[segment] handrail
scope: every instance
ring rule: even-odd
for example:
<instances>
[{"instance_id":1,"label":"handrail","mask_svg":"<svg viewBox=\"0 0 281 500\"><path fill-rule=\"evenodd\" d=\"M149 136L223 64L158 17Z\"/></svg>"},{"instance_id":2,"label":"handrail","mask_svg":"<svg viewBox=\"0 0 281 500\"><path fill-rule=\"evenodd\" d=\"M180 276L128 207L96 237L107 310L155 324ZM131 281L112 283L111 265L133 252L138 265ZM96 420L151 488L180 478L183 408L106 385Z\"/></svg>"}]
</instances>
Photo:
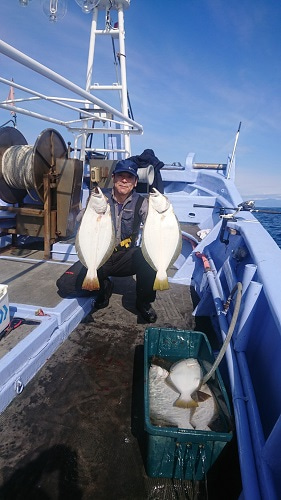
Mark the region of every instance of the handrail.
<instances>
[{"instance_id":1,"label":"handrail","mask_svg":"<svg viewBox=\"0 0 281 500\"><path fill-rule=\"evenodd\" d=\"M82 149L78 149L78 140L83 142L83 152L87 150L92 151L94 150L86 147L85 138L85 134L93 133L107 135L115 135L142 134L143 130L142 125L130 118L123 112L113 107L64 77L13 47L0 39L0 52L10 58L23 65L30 70L38 73L49 80L73 93L79 97L63 97L49 96L4 78L0 78L0 83L11 86L29 94L29 97L18 99L10 99L0 102L0 108L6 109L15 115L20 114L35 118L64 127L75 136L74 143L75 158L77 156L77 152L80 151L83 158ZM61 119L60 115L55 116L55 112L50 116L40 113L36 110L28 109L27 105L20 107L16 104L25 102L29 104L40 100L49 102L57 106L72 111L77 114L70 120ZM111 153L118 151L126 153L125 149L119 148L106 149L106 152ZM88 125L89 121L95 122L100 122L102 126L89 128ZM100 151L99 147L93 151ZM92 109L88 106L92 104Z\"/></svg>"},{"instance_id":2,"label":"handrail","mask_svg":"<svg viewBox=\"0 0 281 500\"><path fill-rule=\"evenodd\" d=\"M0 52L32 70L46 77L65 88L84 98L85 100L97 105L106 111L120 118L125 122L135 128L141 133L143 132L143 128L141 124L138 123L126 116L120 111L114 108L98 98L97 98L77 85L35 60L16 49L2 40L0 40Z\"/></svg>"}]
</instances>

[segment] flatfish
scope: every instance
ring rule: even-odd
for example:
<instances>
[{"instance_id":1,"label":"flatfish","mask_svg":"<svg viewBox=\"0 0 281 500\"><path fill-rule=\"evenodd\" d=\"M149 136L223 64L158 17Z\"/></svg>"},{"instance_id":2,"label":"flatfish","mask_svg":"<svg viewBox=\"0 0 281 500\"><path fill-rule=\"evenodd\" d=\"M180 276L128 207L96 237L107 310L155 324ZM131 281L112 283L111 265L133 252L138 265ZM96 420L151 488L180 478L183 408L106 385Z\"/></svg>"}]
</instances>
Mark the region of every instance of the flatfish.
<instances>
[{"instance_id":1,"label":"flatfish","mask_svg":"<svg viewBox=\"0 0 281 500\"><path fill-rule=\"evenodd\" d=\"M75 241L75 246L79 259L87 269L87 273L82 284L82 288L90 291L99 290L100 286L96 271L108 260L114 249L115 241L115 233L109 205L107 199L99 187L93 189L89 198Z\"/></svg>"},{"instance_id":2,"label":"flatfish","mask_svg":"<svg viewBox=\"0 0 281 500\"><path fill-rule=\"evenodd\" d=\"M165 290L169 288L167 270L171 264L173 264L181 252L182 242L182 238L179 223L169 199L154 188L149 197L149 205L147 217L143 228L142 245L142 252L145 258L152 268L157 272L153 288L155 290Z\"/></svg>"},{"instance_id":3,"label":"flatfish","mask_svg":"<svg viewBox=\"0 0 281 500\"><path fill-rule=\"evenodd\" d=\"M186 358L188 359L183 359L177 362L172 365L166 381L173 389L179 393L179 396L174 405L181 408L191 408L198 407L198 400L202 401L210 397L209 395L199 390L200 385L203 377L202 370L198 361L194 358Z\"/></svg>"}]
</instances>

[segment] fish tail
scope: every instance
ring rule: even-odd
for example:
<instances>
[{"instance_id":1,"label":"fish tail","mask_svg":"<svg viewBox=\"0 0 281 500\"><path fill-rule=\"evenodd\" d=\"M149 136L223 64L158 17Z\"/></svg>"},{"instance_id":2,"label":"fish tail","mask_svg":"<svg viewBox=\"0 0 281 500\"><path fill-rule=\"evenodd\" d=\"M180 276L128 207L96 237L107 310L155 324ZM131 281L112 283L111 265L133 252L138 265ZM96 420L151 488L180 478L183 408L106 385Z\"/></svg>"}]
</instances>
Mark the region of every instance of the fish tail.
<instances>
[{"instance_id":1,"label":"fish tail","mask_svg":"<svg viewBox=\"0 0 281 500\"><path fill-rule=\"evenodd\" d=\"M175 401L174 405L175 407L188 409L189 408L194 408L198 407L198 402L197 402L192 399L190 400L186 400L180 397Z\"/></svg>"},{"instance_id":2,"label":"fish tail","mask_svg":"<svg viewBox=\"0 0 281 500\"><path fill-rule=\"evenodd\" d=\"M163 275L162 276L157 272L153 287L153 289L154 291L159 290L168 290L169 288L168 278L166 273Z\"/></svg>"},{"instance_id":3,"label":"fish tail","mask_svg":"<svg viewBox=\"0 0 281 500\"><path fill-rule=\"evenodd\" d=\"M82 289L90 291L100 290L100 284L98 278L99 277L89 277L87 274L82 284Z\"/></svg>"}]
</instances>

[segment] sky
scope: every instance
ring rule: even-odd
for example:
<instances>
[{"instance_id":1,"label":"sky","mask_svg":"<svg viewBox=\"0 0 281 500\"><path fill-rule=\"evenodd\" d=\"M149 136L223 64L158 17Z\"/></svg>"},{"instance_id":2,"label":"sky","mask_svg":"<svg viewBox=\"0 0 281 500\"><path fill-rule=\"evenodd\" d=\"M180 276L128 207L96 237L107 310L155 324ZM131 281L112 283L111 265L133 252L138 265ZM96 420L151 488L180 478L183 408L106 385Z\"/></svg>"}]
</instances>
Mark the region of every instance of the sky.
<instances>
[{"instance_id":1,"label":"sky","mask_svg":"<svg viewBox=\"0 0 281 500\"><path fill-rule=\"evenodd\" d=\"M127 78L130 101L135 121L143 126L144 134L132 136L132 155L140 155L145 148L152 148L159 159L166 163L180 162L184 164L188 152L195 152L195 162L226 162L233 149L236 134L240 121L241 127L236 150L236 184L243 198L281 198L281 163L279 146L281 141L281 2L277 0L191 0L166 1L153 0L132 0L125 14ZM74 0L66 0L68 9L64 18L52 24L43 13L41 0L30 0L27 7L21 7L18 0L1 0L0 38L85 89L91 14L84 14ZM0 53L0 76L50 95L62 95L61 90L36 73L31 72ZM96 43L97 56L94 67L94 80L101 84L110 84L116 81L116 70L110 37L99 37ZM41 131L50 127L57 129L66 141L73 140L66 130L46 122L18 114L17 126L30 144L34 144ZM0 126L11 118L9 111L0 109ZM0 101L7 99L9 87L0 83ZM100 93L96 96L114 106L107 96ZM45 114L52 114L50 104L44 102ZM118 19L115 11L112 15L112 24ZM22 97L22 92L16 90L16 97ZM33 109L43 111L37 103Z\"/></svg>"}]
</instances>

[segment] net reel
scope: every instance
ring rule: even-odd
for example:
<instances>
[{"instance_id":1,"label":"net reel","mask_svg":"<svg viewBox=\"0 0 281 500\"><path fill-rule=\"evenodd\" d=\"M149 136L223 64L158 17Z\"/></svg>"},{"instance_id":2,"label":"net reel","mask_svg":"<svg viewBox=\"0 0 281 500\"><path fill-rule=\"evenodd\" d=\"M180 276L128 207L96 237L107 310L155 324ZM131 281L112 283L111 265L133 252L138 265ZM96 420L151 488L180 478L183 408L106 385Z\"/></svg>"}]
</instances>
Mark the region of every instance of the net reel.
<instances>
[{"instance_id":1,"label":"net reel","mask_svg":"<svg viewBox=\"0 0 281 500\"><path fill-rule=\"evenodd\" d=\"M26 195L34 191L41 202L44 202L44 196L43 179L45 174L51 173L54 169L56 164L56 159L67 158L67 147L63 138L56 130L50 129L44 130L38 137L34 146L27 145L27 142L23 135L16 129L11 127L4 127L0 132L0 198L7 203L13 204L22 202Z\"/></svg>"},{"instance_id":2,"label":"net reel","mask_svg":"<svg viewBox=\"0 0 281 500\"><path fill-rule=\"evenodd\" d=\"M0 227L1 233L12 234L14 238L18 235L44 237L44 257L49 259L51 244L59 237L68 237L73 234L74 224L79 208L83 170L83 165L80 160L68 158L68 149L62 136L55 129L45 129L38 137L34 146L28 145L26 139L17 129L10 127L0 128L0 198L7 206L0 206L0 210L17 215L11 221L10 227Z\"/></svg>"}]
</instances>

